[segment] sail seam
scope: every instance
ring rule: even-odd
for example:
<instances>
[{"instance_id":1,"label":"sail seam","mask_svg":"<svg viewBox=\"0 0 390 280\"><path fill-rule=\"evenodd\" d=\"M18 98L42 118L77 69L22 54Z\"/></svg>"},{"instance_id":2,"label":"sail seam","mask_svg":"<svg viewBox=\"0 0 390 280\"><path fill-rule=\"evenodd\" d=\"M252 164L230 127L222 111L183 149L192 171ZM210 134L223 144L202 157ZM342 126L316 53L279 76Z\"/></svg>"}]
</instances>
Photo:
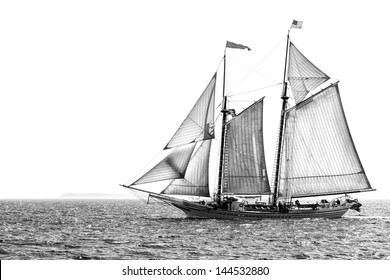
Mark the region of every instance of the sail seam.
<instances>
[{"instance_id":1,"label":"sail seam","mask_svg":"<svg viewBox=\"0 0 390 280\"><path fill-rule=\"evenodd\" d=\"M318 178L335 177L350 176L360 174L364 174L364 172L362 171L359 172L346 174L324 175L312 176L295 177L283 178L280 179L283 180L294 180L301 179L314 178Z\"/></svg>"}]
</instances>

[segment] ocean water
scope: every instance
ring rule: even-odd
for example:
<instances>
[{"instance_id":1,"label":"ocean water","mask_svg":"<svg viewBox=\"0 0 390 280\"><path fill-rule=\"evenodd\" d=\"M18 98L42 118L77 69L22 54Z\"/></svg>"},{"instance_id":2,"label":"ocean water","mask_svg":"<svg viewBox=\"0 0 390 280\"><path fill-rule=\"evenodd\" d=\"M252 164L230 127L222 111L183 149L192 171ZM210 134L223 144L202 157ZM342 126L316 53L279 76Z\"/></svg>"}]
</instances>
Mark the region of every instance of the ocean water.
<instances>
[{"instance_id":1,"label":"ocean water","mask_svg":"<svg viewBox=\"0 0 390 280\"><path fill-rule=\"evenodd\" d=\"M202 259L206 260L219 259L258 259L281 260L306 259L351 259L355 260L368 259L372 260L383 259L390 259L390 200L363 201L362 212L350 211L343 218L331 220L325 219L242 221L203 219L189 219L181 212L165 204L155 203L148 205L136 200L1 200L0 205L0 259L36 260L45 259L104 259L109 260L128 259L132 260L139 259Z\"/></svg>"}]
</instances>

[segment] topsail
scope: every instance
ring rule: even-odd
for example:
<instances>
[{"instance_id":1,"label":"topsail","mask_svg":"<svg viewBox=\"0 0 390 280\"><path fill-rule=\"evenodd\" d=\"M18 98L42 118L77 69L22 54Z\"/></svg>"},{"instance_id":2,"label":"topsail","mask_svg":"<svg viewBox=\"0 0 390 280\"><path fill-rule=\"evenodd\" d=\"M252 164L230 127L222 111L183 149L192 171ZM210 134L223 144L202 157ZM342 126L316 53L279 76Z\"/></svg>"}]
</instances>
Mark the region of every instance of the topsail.
<instances>
[{"instance_id":1,"label":"topsail","mask_svg":"<svg viewBox=\"0 0 390 280\"><path fill-rule=\"evenodd\" d=\"M312 63L296 48L294 44L290 43L289 62L288 80L296 103L298 103L302 101L310 91L322 84L330 78L327 75Z\"/></svg>"}]
</instances>

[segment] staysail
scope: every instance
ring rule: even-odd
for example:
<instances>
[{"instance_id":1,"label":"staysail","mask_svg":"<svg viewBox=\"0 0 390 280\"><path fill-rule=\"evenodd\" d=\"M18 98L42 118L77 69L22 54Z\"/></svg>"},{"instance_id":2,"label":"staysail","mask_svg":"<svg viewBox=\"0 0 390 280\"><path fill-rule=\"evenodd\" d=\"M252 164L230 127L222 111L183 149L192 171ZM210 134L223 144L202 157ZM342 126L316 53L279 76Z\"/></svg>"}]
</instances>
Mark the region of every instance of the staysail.
<instances>
[{"instance_id":1,"label":"staysail","mask_svg":"<svg viewBox=\"0 0 390 280\"><path fill-rule=\"evenodd\" d=\"M145 184L167 180L172 180L168 186L161 193L165 194L184 195L209 196L209 160L211 141L214 137L215 88L216 84L216 74L215 74L193 108L192 109L165 148L166 156L137 179L131 185Z\"/></svg>"},{"instance_id":2,"label":"staysail","mask_svg":"<svg viewBox=\"0 0 390 280\"><path fill-rule=\"evenodd\" d=\"M180 126L166 146L165 149L172 148L191 143L203 140L212 139L214 138L214 122L215 100L216 72L215 74L202 94L190 112Z\"/></svg>"},{"instance_id":3,"label":"staysail","mask_svg":"<svg viewBox=\"0 0 390 280\"><path fill-rule=\"evenodd\" d=\"M175 149L170 153L162 160L148 171L142 176L131 184L133 185L150 183L155 182L172 179L184 178L185 173L188 165L190 161L192 153L195 147L195 143L182 146Z\"/></svg>"},{"instance_id":4,"label":"staysail","mask_svg":"<svg viewBox=\"0 0 390 280\"><path fill-rule=\"evenodd\" d=\"M210 197L209 188L209 159L211 144L212 140L207 140L202 142L198 149L194 152L188 165L186 173L183 179L176 179L171 182L166 189L165 189L160 193L164 194L178 195L199 196Z\"/></svg>"},{"instance_id":5,"label":"staysail","mask_svg":"<svg viewBox=\"0 0 390 280\"><path fill-rule=\"evenodd\" d=\"M338 84L331 85L287 111L281 162L281 171L279 179L279 191L282 196L297 197L358 192L372 190L356 151L347 123L340 98Z\"/></svg>"},{"instance_id":6,"label":"staysail","mask_svg":"<svg viewBox=\"0 0 390 280\"><path fill-rule=\"evenodd\" d=\"M330 78L327 75L311 62L290 42L288 80L292 90L295 101L297 103L301 102L311 90L322 84Z\"/></svg>"},{"instance_id":7,"label":"staysail","mask_svg":"<svg viewBox=\"0 0 390 280\"><path fill-rule=\"evenodd\" d=\"M263 131L263 98L262 98L239 114L226 124L226 136L224 157L224 177L223 192L243 195L266 194L270 194L270 188L266 168L264 152Z\"/></svg>"}]
</instances>

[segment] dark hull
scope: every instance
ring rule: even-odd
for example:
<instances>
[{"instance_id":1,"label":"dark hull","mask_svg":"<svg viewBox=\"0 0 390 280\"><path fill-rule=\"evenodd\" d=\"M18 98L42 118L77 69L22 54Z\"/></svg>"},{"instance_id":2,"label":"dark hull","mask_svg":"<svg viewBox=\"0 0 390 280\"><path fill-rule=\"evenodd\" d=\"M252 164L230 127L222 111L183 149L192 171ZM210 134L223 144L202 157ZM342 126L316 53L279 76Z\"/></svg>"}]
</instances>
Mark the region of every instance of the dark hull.
<instances>
[{"instance_id":1,"label":"dark hull","mask_svg":"<svg viewBox=\"0 0 390 280\"><path fill-rule=\"evenodd\" d=\"M324 218L333 219L342 217L347 212L351 205L340 205L333 207L313 209L290 209L288 213L281 213L276 210L267 210L245 211L233 211L218 209L208 206L196 203L185 201L174 200L169 201L164 199L165 201L184 212L189 217L198 218L221 219L249 219L253 220L272 219L293 219L316 218Z\"/></svg>"}]
</instances>

